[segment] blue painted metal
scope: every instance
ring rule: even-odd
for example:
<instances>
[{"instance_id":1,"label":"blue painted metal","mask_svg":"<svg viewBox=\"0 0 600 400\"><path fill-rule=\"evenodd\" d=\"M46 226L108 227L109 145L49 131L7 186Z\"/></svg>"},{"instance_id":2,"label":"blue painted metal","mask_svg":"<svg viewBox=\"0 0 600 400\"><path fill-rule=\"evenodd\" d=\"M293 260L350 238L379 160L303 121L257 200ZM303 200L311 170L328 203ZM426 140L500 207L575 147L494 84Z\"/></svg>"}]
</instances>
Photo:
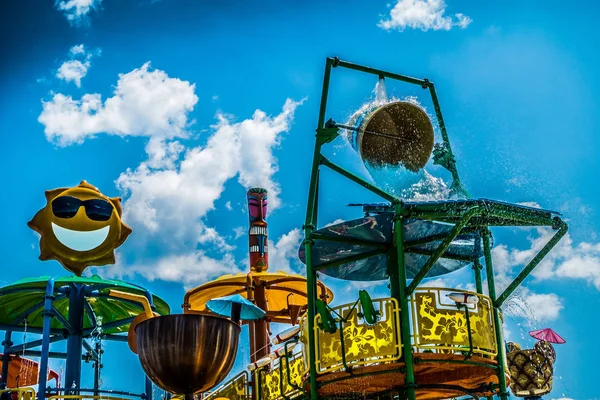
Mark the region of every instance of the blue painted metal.
<instances>
[{"instance_id":1,"label":"blue painted metal","mask_svg":"<svg viewBox=\"0 0 600 400\"><path fill-rule=\"evenodd\" d=\"M145 380L145 395L146 395L145 399L148 400L152 400L153 396L152 395L152 390L153 388L152 383L148 377L146 375Z\"/></svg>"},{"instance_id":2,"label":"blue painted metal","mask_svg":"<svg viewBox=\"0 0 600 400\"><path fill-rule=\"evenodd\" d=\"M67 354L65 378L65 387L70 388L79 388L81 376L81 361L83 340L82 335L82 330L84 314L84 307L86 290L86 285L78 284L72 284L68 295L69 303L68 321L74 332L70 332L67 341Z\"/></svg>"},{"instance_id":3,"label":"blue painted metal","mask_svg":"<svg viewBox=\"0 0 600 400\"><path fill-rule=\"evenodd\" d=\"M47 282L46 291L44 298L43 325L41 355L39 370L38 387L38 399L41 400L45 398L46 384L48 373L48 358L50 343L50 327L53 315L54 285L55 281L54 278L50 278Z\"/></svg>"},{"instance_id":4,"label":"blue painted metal","mask_svg":"<svg viewBox=\"0 0 600 400\"><path fill-rule=\"evenodd\" d=\"M5 334L5 338L2 344L4 348L2 360L2 369L1 374L0 389L5 389L6 387L8 376L8 371L10 360L10 352L7 350L11 347L13 343L11 340L12 331L7 331Z\"/></svg>"},{"instance_id":5,"label":"blue painted metal","mask_svg":"<svg viewBox=\"0 0 600 400\"><path fill-rule=\"evenodd\" d=\"M152 393L153 385L149 378L145 375L145 390L146 400L152 400ZM153 301L153 298L151 292L145 288L144 292L145 296L147 299L152 309L154 310L155 308Z\"/></svg>"},{"instance_id":6,"label":"blue painted metal","mask_svg":"<svg viewBox=\"0 0 600 400\"><path fill-rule=\"evenodd\" d=\"M34 348L43 345L43 339L39 340L24 343L19 345L13 346L7 349L5 347L5 352L14 353L19 353L24 350ZM54 335L49 337L49 343L52 343L64 340L66 338L62 335Z\"/></svg>"}]
</instances>

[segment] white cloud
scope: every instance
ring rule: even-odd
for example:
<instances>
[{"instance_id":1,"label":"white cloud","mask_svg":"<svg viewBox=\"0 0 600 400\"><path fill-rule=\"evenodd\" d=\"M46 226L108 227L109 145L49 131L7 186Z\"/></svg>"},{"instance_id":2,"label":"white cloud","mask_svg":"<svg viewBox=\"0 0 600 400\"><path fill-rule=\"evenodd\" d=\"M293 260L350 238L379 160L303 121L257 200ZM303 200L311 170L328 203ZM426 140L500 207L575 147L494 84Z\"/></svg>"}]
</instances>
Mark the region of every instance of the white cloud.
<instances>
[{"instance_id":1,"label":"white cloud","mask_svg":"<svg viewBox=\"0 0 600 400\"><path fill-rule=\"evenodd\" d=\"M518 202L516 204L528 207L537 208L541 208L541 206L536 202Z\"/></svg>"},{"instance_id":2,"label":"white cloud","mask_svg":"<svg viewBox=\"0 0 600 400\"><path fill-rule=\"evenodd\" d=\"M424 287L443 288L452 287L445 279L441 278L435 278L431 279L426 279L422 281L419 285L419 287Z\"/></svg>"},{"instance_id":3,"label":"white cloud","mask_svg":"<svg viewBox=\"0 0 600 400\"><path fill-rule=\"evenodd\" d=\"M600 290L600 243L582 242L575 246L568 232L555 247L532 272L533 276L540 280L555 278L583 279ZM518 265L525 265L546 244L555 233L551 228L539 228L535 231L538 235L529 239L531 244L529 249L522 250L518 249L509 249L505 246L497 246L494 250L494 255L497 259L496 265L509 270Z\"/></svg>"},{"instance_id":4,"label":"white cloud","mask_svg":"<svg viewBox=\"0 0 600 400\"><path fill-rule=\"evenodd\" d=\"M85 53L85 48L83 44L79 44L81 45L76 45L71 48L69 52L71 55L72 56L76 56L80 54L84 55Z\"/></svg>"},{"instance_id":5,"label":"white cloud","mask_svg":"<svg viewBox=\"0 0 600 400\"><path fill-rule=\"evenodd\" d=\"M89 61L83 63L78 60L70 60L64 62L59 68L56 75L57 77L66 81L67 82L74 82L77 87L81 87L81 80L87 73L87 71L91 65Z\"/></svg>"},{"instance_id":6,"label":"white cloud","mask_svg":"<svg viewBox=\"0 0 600 400\"><path fill-rule=\"evenodd\" d=\"M563 280L567 278L584 280L600 290L600 243L593 243L583 242L575 246L568 232L562 239L534 270L531 274L539 280L545 280L558 278ZM501 293L513 279L515 267L523 267L539 252L556 232L549 228L538 228L533 231L537 234L530 237L530 247L526 249L509 248L505 245L496 246L493 250L493 256L494 266L497 273L496 278L497 292ZM505 303L504 308L515 315L537 321L554 320L558 318L560 310L564 308L562 301L555 293L544 294L534 293L525 287L520 287Z\"/></svg>"},{"instance_id":7,"label":"white cloud","mask_svg":"<svg viewBox=\"0 0 600 400\"><path fill-rule=\"evenodd\" d=\"M279 186L272 178L278 166L272 152L274 147L279 144L280 136L289 129L295 108L300 104L288 99L284 104L282 112L274 118L257 109L252 118L233 124L222 115L218 116L219 123L213 127L214 132L209 138L206 145L185 149L176 142L151 141L146 149L149 155L148 161L142 163L134 170L128 170L118 178L117 185L128 198L124 207L126 220L152 232L162 231L165 235L183 238L198 235L198 221L214 208L214 203L221 196L226 182L237 176L239 183L246 187L259 185L269 190L270 210L276 209L279 204Z\"/></svg>"},{"instance_id":8,"label":"white cloud","mask_svg":"<svg viewBox=\"0 0 600 400\"><path fill-rule=\"evenodd\" d=\"M303 239L303 235L300 229L296 228L285 234L280 237L277 242L269 241L269 270L274 271L282 271L290 273L299 273L298 268L293 268L291 263L299 264L298 257L298 249Z\"/></svg>"},{"instance_id":9,"label":"white cloud","mask_svg":"<svg viewBox=\"0 0 600 400\"><path fill-rule=\"evenodd\" d=\"M61 146L82 142L86 138L102 133L124 136L148 136L157 139L169 139L188 136L188 113L192 111L198 100L194 85L176 78L171 78L162 70L150 70L150 62L126 74L120 74L113 96L103 102L100 94L86 94L78 101L64 94L56 93L50 101L43 101L43 110L38 119L45 127L45 132L47 139Z\"/></svg>"},{"instance_id":10,"label":"white cloud","mask_svg":"<svg viewBox=\"0 0 600 400\"><path fill-rule=\"evenodd\" d=\"M74 23L85 21L90 11L99 7L102 1L103 0L56 0L56 6L58 10L62 11L69 22Z\"/></svg>"},{"instance_id":11,"label":"white cloud","mask_svg":"<svg viewBox=\"0 0 600 400\"><path fill-rule=\"evenodd\" d=\"M335 219L335 220L331 222L326 224L323 228L331 226L342 223L345 221L342 219Z\"/></svg>"},{"instance_id":12,"label":"white cloud","mask_svg":"<svg viewBox=\"0 0 600 400\"><path fill-rule=\"evenodd\" d=\"M248 228L241 226L240 226L233 229L235 237L234 236L234 240L236 240L241 237L245 235L247 232Z\"/></svg>"},{"instance_id":13,"label":"white cloud","mask_svg":"<svg viewBox=\"0 0 600 400\"><path fill-rule=\"evenodd\" d=\"M86 52L84 45L80 44L72 47L69 51L70 59L64 62L58 69L56 75L59 79L63 79L67 82L74 82L78 88L81 86L81 79L85 77L91 65L90 59L91 61L92 54ZM83 61L76 59L76 57L85 57Z\"/></svg>"},{"instance_id":14,"label":"white cloud","mask_svg":"<svg viewBox=\"0 0 600 400\"><path fill-rule=\"evenodd\" d=\"M121 278L139 275L150 281L159 280L170 282L179 282L183 284L185 289L187 290L225 274L234 274L242 272L237 266L233 257L229 252L220 258L214 258L206 255L204 251L198 250L180 254L169 254L151 262L143 262L136 264L118 267L108 267L105 272L112 276Z\"/></svg>"},{"instance_id":15,"label":"white cloud","mask_svg":"<svg viewBox=\"0 0 600 400\"><path fill-rule=\"evenodd\" d=\"M407 28L420 29L424 31L433 30L449 30L455 26L465 29L472 21L469 17L461 13L457 13L452 16L445 15L446 9L446 5L444 0L398 0L390 12L389 19L381 19L378 26L387 30L396 29L401 31Z\"/></svg>"},{"instance_id":16,"label":"white cloud","mask_svg":"<svg viewBox=\"0 0 600 400\"><path fill-rule=\"evenodd\" d=\"M227 201L225 205L225 208L229 211L231 211L232 210L231 201Z\"/></svg>"}]
</instances>

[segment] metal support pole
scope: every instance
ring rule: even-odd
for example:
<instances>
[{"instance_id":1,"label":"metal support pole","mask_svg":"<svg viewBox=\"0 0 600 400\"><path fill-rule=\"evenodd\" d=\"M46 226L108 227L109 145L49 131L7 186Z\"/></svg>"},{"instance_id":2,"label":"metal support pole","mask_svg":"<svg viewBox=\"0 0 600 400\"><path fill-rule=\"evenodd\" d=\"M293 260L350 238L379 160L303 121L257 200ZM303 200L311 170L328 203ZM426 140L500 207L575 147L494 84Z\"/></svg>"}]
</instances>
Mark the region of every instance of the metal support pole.
<instances>
[{"instance_id":1,"label":"metal support pole","mask_svg":"<svg viewBox=\"0 0 600 400\"><path fill-rule=\"evenodd\" d=\"M6 331L4 340L2 344L4 348L2 359L2 369L1 374L0 389L5 389L7 384L9 364L11 360L10 353L8 350L12 345L13 343L11 340L12 331Z\"/></svg>"},{"instance_id":2,"label":"metal support pole","mask_svg":"<svg viewBox=\"0 0 600 400\"><path fill-rule=\"evenodd\" d=\"M152 400L153 398L153 385L151 380L146 376L145 377L145 388L146 400Z\"/></svg>"},{"instance_id":3,"label":"metal support pole","mask_svg":"<svg viewBox=\"0 0 600 400\"><path fill-rule=\"evenodd\" d=\"M95 342L95 348L96 358L94 361L94 396L98 396L99 392L98 391L100 387L100 380L102 364L101 355L102 350L99 342Z\"/></svg>"},{"instance_id":4,"label":"metal support pole","mask_svg":"<svg viewBox=\"0 0 600 400\"><path fill-rule=\"evenodd\" d=\"M68 320L74 332L69 334L67 341L67 354L65 378L65 387L68 389L79 389L81 376L81 360L83 340L82 335L83 320L84 314L85 290L85 285L74 284L70 287L69 296L69 305ZM73 392L68 394L77 394L77 392Z\"/></svg>"},{"instance_id":5,"label":"metal support pole","mask_svg":"<svg viewBox=\"0 0 600 400\"><path fill-rule=\"evenodd\" d=\"M479 257L481 250L481 236L477 235L475 239L474 246L474 259L472 268L474 271L475 282L476 288L477 293L483 294L483 287L482 282L481 271L483 268L480 261Z\"/></svg>"},{"instance_id":6,"label":"metal support pole","mask_svg":"<svg viewBox=\"0 0 600 400\"><path fill-rule=\"evenodd\" d=\"M53 315L54 285L54 278L50 278L47 282L46 291L44 298L43 323L43 327L41 351L41 357L39 369L38 386L38 400L41 400L45 398L46 385L48 374L48 361L50 342L50 328Z\"/></svg>"},{"instance_id":7,"label":"metal support pole","mask_svg":"<svg viewBox=\"0 0 600 400\"><path fill-rule=\"evenodd\" d=\"M410 317L409 294L407 289L403 232L403 212L402 203L395 204L394 227L394 243L397 253L397 263L396 267L398 283L398 291L400 310L401 337L403 353L402 356L405 364L406 372L404 389L407 400L416 400L416 386L414 370L409 317Z\"/></svg>"},{"instance_id":8,"label":"metal support pole","mask_svg":"<svg viewBox=\"0 0 600 400\"><path fill-rule=\"evenodd\" d=\"M312 250L313 240L311 236L314 230L317 219L317 190L319 178L319 169L321 158L321 147L325 140L320 136L323 128L325 127L325 117L332 63L332 59L328 58L326 62L318 122L316 139L312 165L306 216L304 228L305 238L305 252L307 276L307 308L308 326L309 366L310 398L314 400L318 398L315 341L314 335L315 303L317 294L316 281L316 272L313 268L312 255Z\"/></svg>"},{"instance_id":9,"label":"metal support pole","mask_svg":"<svg viewBox=\"0 0 600 400\"><path fill-rule=\"evenodd\" d=\"M518 275L514 280L495 301L495 306L500 307L503 303L533 270L550 251L561 239L567 232L568 228L567 224L563 221L557 218L555 220L558 230L554 235Z\"/></svg>"},{"instance_id":10,"label":"metal support pole","mask_svg":"<svg viewBox=\"0 0 600 400\"><path fill-rule=\"evenodd\" d=\"M507 385L505 373L505 366L504 362L505 356L505 350L502 333L501 322L499 315L499 311L496 305L496 296L495 283L491 250L491 233L488 228L482 231L486 269L486 275L488 286L489 296L493 304L493 314L495 329L498 354L497 353L499 388L500 390L499 395L501 400L509 400L509 395L507 389Z\"/></svg>"},{"instance_id":11,"label":"metal support pole","mask_svg":"<svg viewBox=\"0 0 600 400\"><path fill-rule=\"evenodd\" d=\"M153 384L151 380L146 376L145 377L145 388L146 400L153 400ZM154 304L152 295L150 291L149 290L145 290L145 296L147 299L153 311L154 310L157 309L156 308ZM101 352L102 352L101 348L99 348L98 351L99 357L101 361ZM99 343L96 343L98 347L101 347ZM100 373L98 371L98 377L100 377ZM101 363L100 365L100 369L102 367Z\"/></svg>"},{"instance_id":12,"label":"metal support pole","mask_svg":"<svg viewBox=\"0 0 600 400\"><path fill-rule=\"evenodd\" d=\"M478 205L468 210L461 219L452 229L430 257L425 264L419 271L412 281L407 290L407 294L410 295L415 290L417 286L447 249L451 244L454 239L458 236L473 216L479 214L483 211Z\"/></svg>"}]
</instances>

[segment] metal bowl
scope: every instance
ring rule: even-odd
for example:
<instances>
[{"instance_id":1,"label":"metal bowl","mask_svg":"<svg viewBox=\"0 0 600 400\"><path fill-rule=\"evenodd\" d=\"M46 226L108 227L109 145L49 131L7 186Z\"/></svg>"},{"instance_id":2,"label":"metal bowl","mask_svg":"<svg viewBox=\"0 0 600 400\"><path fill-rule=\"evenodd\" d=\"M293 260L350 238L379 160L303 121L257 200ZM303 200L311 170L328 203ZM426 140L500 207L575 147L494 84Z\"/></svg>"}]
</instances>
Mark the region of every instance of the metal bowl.
<instances>
[{"instance_id":1,"label":"metal bowl","mask_svg":"<svg viewBox=\"0 0 600 400\"><path fill-rule=\"evenodd\" d=\"M241 327L227 318L210 315L186 314L178 314L156 317L142 322L136 327L138 356L146 375L159 387L169 392L188 395L207 391L222 381L230 371L235 361Z\"/></svg>"}]
</instances>

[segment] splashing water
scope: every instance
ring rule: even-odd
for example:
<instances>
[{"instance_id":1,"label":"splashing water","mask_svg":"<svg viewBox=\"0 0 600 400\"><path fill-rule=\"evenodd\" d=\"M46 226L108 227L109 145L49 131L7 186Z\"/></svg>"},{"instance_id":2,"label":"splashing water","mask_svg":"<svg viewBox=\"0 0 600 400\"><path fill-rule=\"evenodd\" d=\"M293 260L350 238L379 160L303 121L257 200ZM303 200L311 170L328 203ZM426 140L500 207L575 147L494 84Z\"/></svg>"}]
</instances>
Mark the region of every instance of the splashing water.
<instances>
[{"instance_id":1,"label":"splashing water","mask_svg":"<svg viewBox=\"0 0 600 400\"><path fill-rule=\"evenodd\" d=\"M380 78L377 83L373 91L373 92L375 96L375 100L373 103L376 105L380 105L387 104L389 101L385 84L385 80L382 78Z\"/></svg>"},{"instance_id":2,"label":"splashing water","mask_svg":"<svg viewBox=\"0 0 600 400\"><path fill-rule=\"evenodd\" d=\"M425 168L417 172L413 172L400 165L375 166L365 161L365 168L373 180L379 187L392 194L409 201L433 201L453 198L448 184L441 178L432 176ZM379 79L373 90L373 99L364 103L348 120L348 125L356 126L359 119L373 109L392 102L399 101L409 102L424 109L415 96L402 98L388 97L384 79ZM354 132L350 130L343 130L341 136L346 139L346 144L352 145Z\"/></svg>"}]
</instances>

